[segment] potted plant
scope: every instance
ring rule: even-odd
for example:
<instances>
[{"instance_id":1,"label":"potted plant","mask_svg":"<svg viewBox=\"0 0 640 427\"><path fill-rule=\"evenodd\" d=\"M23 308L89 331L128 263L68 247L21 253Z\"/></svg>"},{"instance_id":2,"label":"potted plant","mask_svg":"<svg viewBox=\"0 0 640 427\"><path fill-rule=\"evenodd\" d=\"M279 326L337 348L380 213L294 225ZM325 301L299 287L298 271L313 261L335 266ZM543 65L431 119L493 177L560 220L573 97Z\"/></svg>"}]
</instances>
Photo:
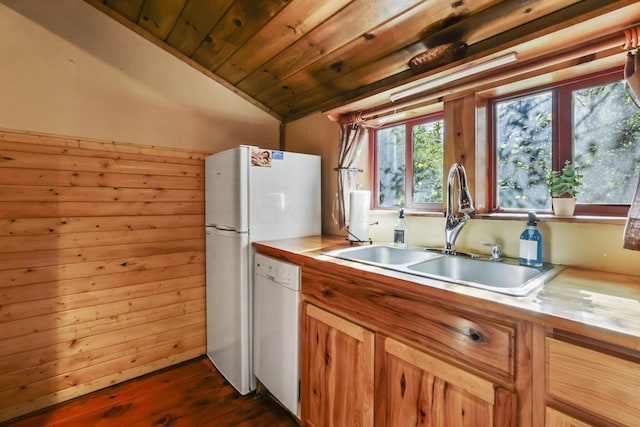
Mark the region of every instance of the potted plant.
<instances>
[{"instance_id":1,"label":"potted plant","mask_svg":"<svg viewBox=\"0 0 640 427\"><path fill-rule=\"evenodd\" d=\"M580 180L582 177L575 168L571 161L567 160L560 171L547 170L546 180L552 200L553 210L557 216L572 216L574 212L576 203L575 197L578 193L577 189L581 184Z\"/></svg>"}]
</instances>

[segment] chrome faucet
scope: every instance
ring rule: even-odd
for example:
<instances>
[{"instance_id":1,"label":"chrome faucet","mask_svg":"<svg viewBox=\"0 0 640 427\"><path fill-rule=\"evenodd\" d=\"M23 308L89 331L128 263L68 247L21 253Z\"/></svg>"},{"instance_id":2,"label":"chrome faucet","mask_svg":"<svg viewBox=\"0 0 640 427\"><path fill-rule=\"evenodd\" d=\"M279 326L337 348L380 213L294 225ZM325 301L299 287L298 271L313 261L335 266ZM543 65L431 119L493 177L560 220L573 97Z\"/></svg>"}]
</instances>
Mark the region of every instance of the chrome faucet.
<instances>
[{"instance_id":1,"label":"chrome faucet","mask_svg":"<svg viewBox=\"0 0 640 427\"><path fill-rule=\"evenodd\" d=\"M445 245L444 252L447 254L456 254L455 242L459 233L466 222L471 217L467 214L474 211L472 199L467 184L467 177L465 168L460 163L454 163L449 170L447 182L447 197L445 227ZM453 215L453 184L454 174L458 177L458 215Z\"/></svg>"}]
</instances>

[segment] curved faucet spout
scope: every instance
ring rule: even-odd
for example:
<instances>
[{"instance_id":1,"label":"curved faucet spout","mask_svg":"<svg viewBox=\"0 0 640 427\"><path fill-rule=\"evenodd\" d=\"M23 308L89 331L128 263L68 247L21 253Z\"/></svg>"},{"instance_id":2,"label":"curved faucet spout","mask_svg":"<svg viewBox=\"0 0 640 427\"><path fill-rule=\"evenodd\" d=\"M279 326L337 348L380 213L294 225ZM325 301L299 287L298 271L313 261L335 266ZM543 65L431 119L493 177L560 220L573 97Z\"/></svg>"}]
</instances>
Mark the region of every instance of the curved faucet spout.
<instances>
[{"instance_id":1,"label":"curved faucet spout","mask_svg":"<svg viewBox=\"0 0 640 427\"><path fill-rule=\"evenodd\" d=\"M468 187L465 167L458 163L454 163L449 170L447 182L447 196L445 226L445 253L451 254L455 254L455 242L459 233L469 218L469 213L474 211L473 202ZM454 215L453 210L453 181L456 175L458 179L458 215Z\"/></svg>"}]
</instances>

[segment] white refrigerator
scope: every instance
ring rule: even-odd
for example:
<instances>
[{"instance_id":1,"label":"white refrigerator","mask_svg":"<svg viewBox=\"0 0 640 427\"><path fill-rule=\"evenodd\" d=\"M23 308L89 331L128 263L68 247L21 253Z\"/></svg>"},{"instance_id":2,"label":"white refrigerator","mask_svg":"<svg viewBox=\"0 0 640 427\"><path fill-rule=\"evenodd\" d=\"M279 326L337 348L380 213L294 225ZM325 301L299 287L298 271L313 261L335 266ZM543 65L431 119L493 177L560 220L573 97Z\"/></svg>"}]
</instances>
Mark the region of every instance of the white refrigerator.
<instances>
[{"instance_id":1,"label":"white refrigerator","mask_svg":"<svg viewBox=\"0 0 640 427\"><path fill-rule=\"evenodd\" d=\"M320 156L263 149L249 146L240 146L205 158L205 201L207 354L216 367L240 394L245 394L255 389L255 378L252 365L253 253L251 242L256 241L309 236L321 234L320 171Z\"/></svg>"}]
</instances>

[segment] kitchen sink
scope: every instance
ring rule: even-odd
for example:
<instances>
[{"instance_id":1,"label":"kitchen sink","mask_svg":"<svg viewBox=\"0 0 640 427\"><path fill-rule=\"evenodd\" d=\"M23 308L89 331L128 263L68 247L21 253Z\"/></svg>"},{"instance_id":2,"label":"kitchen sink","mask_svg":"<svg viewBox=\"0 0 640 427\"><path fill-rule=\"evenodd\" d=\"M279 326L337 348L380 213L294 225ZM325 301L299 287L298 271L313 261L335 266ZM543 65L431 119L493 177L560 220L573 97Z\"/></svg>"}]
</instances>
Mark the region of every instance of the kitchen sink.
<instances>
[{"instance_id":1,"label":"kitchen sink","mask_svg":"<svg viewBox=\"0 0 640 427\"><path fill-rule=\"evenodd\" d=\"M565 266L546 263L541 267L520 266L516 260L506 258L499 262L456 255L446 255L418 249L408 249L382 245L370 246L341 249L323 252L323 254L338 258L377 266L400 272L493 291L514 296L523 296L550 280L562 270Z\"/></svg>"},{"instance_id":2,"label":"kitchen sink","mask_svg":"<svg viewBox=\"0 0 640 427\"><path fill-rule=\"evenodd\" d=\"M419 250L409 249L383 245L373 245L371 246L365 246L342 249L325 252L324 254L347 260L377 265L387 266L407 264L411 264L440 257L440 255Z\"/></svg>"},{"instance_id":3,"label":"kitchen sink","mask_svg":"<svg viewBox=\"0 0 640 427\"><path fill-rule=\"evenodd\" d=\"M513 295L525 295L559 273L564 266L545 264L541 267L520 266L516 260L504 260L500 262L489 261L457 256L444 256L430 261L418 263L407 266L409 272L430 277L439 278L443 280Z\"/></svg>"}]
</instances>

